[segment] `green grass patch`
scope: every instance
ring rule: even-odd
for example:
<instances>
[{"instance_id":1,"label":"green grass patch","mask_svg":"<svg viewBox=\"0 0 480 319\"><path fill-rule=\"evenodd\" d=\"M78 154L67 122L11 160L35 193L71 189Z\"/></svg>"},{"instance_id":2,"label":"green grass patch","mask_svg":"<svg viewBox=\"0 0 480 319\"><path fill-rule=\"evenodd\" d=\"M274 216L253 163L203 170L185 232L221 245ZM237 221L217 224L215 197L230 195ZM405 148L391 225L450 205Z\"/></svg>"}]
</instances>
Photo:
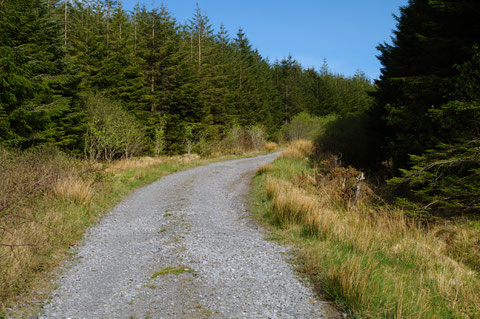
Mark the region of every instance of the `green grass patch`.
<instances>
[{"instance_id":1,"label":"green grass patch","mask_svg":"<svg viewBox=\"0 0 480 319\"><path fill-rule=\"evenodd\" d=\"M168 267L164 268L159 271L154 272L150 279L155 279L160 276L173 275L179 275L185 273L194 273L195 271L189 267L187 266L181 265L183 266L173 267Z\"/></svg>"},{"instance_id":2,"label":"green grass patch","mask_svg":"<svg viewBox=\"0 0 480 319\"><path fill-rule=\"evenodd\" d=\"M144 287L152 289L152 290L156 288L156 285L152 284L148 285L144 285Z\"/></svg>"}]
</instances>

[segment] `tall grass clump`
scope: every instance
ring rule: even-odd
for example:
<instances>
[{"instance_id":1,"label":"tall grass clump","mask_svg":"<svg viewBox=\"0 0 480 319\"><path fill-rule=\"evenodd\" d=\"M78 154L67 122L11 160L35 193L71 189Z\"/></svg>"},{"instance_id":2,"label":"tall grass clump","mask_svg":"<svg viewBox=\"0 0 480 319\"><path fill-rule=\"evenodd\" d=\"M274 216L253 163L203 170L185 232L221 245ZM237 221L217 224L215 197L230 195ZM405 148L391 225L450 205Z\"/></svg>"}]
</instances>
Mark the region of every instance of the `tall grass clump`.
<instances>
[{"instance_id":1,"label":"tall grass clump","mask_svg":"<svg viewBox=\"0 0 480 319\"><path fill-rule=\"evenodd\" d=\"M86 207L94 194L94 178L88 167L78 160L69 157L53 148L43 148L32 151L19 151L0 149L0 213L1 217L0 222L0 298L4 299L26 289L35 272L46 268L55 262L56 247L70 242L71 238L80 232L77 224L85 222L83 216L72 216L70 211L63 211L65 207L73 205Z\"/></svg>"},{"instance_id":2,"label":"tall grass clump","mask_svg":"<svg viewBox=\"0 0 480 319\"><path fill-rule=\"evenodd\" d=\"M352 194L358 172L352 168L330 167L326 161L323 167L311 168L312 162L299 151L299 144L305 143L296 141L286 150L285 155L271 164L261 168L256 178L257 200L260 215L278 227L276 231L283 238L299 248L298 253L299 269L305 273L331 298L354 315L363 318L480 318L480 281L477 257L480 244L480 233L464 224L448 222L425 224L405 216L403 212L375 203L375 195L366 185L363 189L364 193L362 201L352 202Z\"/></svg>"},{"instance_id":3,"label":"tall grass clump","mask_svg":"<svg viewBox=\"0 0 480 319\"><path fill-rule=\"evenodd\" d=\"M301 159L306 157L312 152L313 148L313 143L309 140L304 140L298 139L300 140L295 140L290 143L288 148L282 152L281 157L288 158L297 159Z\"/></svg>"}]
</instances>

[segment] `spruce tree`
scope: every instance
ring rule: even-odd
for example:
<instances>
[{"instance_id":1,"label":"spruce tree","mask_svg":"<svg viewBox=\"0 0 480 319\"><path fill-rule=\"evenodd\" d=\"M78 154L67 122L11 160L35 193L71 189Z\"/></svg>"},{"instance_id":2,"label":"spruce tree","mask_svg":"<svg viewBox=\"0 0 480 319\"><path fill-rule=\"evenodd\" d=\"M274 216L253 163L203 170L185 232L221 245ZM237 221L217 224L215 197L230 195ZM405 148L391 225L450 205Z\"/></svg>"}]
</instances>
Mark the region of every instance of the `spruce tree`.
<instances>
[{"instance_id":1,"label":"spruce tree","mask_svg":"<svg viewBox=\"0 0 480 319\"><path fill-rule=\"evenodd\" d=\"M480 25L477 15L480 9L480 3L474 0L462 1L439 1L411 0L401 11L392 44L379 45L380 54L379 58L383 65L382 74L377 84L376 103L372 113L377 119L373 124L385 138L383 146L387 156L392 156L394 165L402 172L401 177L393 179L391 183L397 186L398 202L416 213L440 214L446 215L480 211L478 197L480 187L479 174L478 116L479 112L478 75L480 67L478 55L475 45L479 41Z\"/></svg>"},{"instance_id":2,"label":"spruce tree","mask_svg":"<svg viewBox=\"0 0 480 319\"><path fill-rule=\"evenodd\" d=\"M450 80L458 73L453 65L465 63L473 54L471 49L480 37L480 21L477 14L480 10L480 2L473 0L462 1L446 0L437 1L419 0L410 0L407 6L401 8L400 15L397 19L397 28L394 32L393 44L384 43L378 46L380 52L379 59L382 64L381 75L377 82L376 107L372 112L377 119L375 125L380 128L378 133L386 137L383 146L389 156L393 156L395 167L406 167L410 154L419 154L425 150L433 147L441 141L436 138L438 127L427 114L431 108L437 108L448 100Z\"/></svg>"},{"instance_id":3,"label":"spruce tree","mask_svg":"<svg viewBox=\"0 0 480 319\"><path fill-rule=\"evenodd\" d=\"M0 58L1 62L0 83L0 108L2 120L2 139L7 140L7 144L24 148L31 147L46 143L56 144L66 148L77 148L81 139L75 132L81 121L76 115L75 100L75 88L77 84L75 73L68 65L65 55L64 41L59 24L53 13L53 7L49 8L45 2L40 0L31 1L22 0L5 2L0 8L0 27L2 31L0 38Z\"/></svg>"}]
</instances>

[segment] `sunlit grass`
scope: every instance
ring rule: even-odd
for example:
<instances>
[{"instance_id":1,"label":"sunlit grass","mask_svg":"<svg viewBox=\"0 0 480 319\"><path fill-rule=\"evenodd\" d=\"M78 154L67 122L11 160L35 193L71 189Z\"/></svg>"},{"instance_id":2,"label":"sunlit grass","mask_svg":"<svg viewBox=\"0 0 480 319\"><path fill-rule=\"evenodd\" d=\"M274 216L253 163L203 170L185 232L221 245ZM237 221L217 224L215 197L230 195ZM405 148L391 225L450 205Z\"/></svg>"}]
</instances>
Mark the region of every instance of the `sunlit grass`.
<instances>
[{"instance_id":1,"label":"sunlit grass","mask_svg":"<svg viewBox=\"0 0 480 319\"><path fill-rule=\"evenodd\" d=\"M480 284L478 264L478 256L480 233L464 223L443 222L425 226L405 217L402 212L386 208L374 208L366 199L357 206L341 202L346 200L345 179L324 177L310 168L308 159L298 151L298 145L293 145L294 151L286 149L287 154L272 164L262 167L256 177L255 202L262 204L253 206L262 219L277 227L275 236L298 247L298 268L306 274L340 305L345 307L361 318L480 318Z\"/></svg>"}]
</instances>

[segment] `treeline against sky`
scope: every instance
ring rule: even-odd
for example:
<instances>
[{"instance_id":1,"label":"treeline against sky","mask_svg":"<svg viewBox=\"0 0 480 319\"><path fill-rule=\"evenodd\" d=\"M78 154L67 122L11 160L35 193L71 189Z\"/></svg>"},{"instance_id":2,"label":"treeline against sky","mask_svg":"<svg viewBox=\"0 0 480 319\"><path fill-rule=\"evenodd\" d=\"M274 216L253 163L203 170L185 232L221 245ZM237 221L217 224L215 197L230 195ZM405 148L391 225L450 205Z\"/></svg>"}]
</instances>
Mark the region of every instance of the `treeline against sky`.
<instances>
[{"instance_id":1,"label":"treeline against sky","mask_svg":"<svg viewBox=\"0 0 480 319\"><path fill-rule=\"evenodd\" d=\"M479 116L480 112L480 52L478 47L480 36L480 2L473 0L412 0L400 10L391 43L378 45L382 76L374 84L360 71L350 78L330 72L326 62L319 70L304 68L291 56L272 63L261 56L241 29L232 35L223 26L214 31L207 17L198 6L192 9L192 18L184 24L177 22L164 6L150 10L138 5L128 13L117 0L68 1L46 0L2 0L0 4L0 145L9 148L29 149L52 145L73 155L106 160L137 155L175 154L193 151L247 131L274 140L304 138L315 139L318 153L335 153L343 164L358 167L382 179L395 178L390 181L398 203L417 213L428 215L432 212L455 215L480 210Z\"/></svg>"},{"instance_id":2,"label":"treeline against sky","mask_svg":"<svg viewBox=\"0 0 480 319\"><path fill-rule=\"evenodd\" d=\"M351 78L331 73L326 64L321 70L305 69L291 56L271 64L252 47L242 28L232 36L223 26L214 31L208 18L197 5L190 20L184 24L179 24L164 6L150 10L138 5L131 11L124 10L120 1L112 0L81 1L31 0L4 0L0 5L0 143L6 146L25 149L47 144L52 144L73 154L81 155L99 143L107 143L126 151L113 153L111 157L159 153L181 153L187 151L187 145L198 140L209 141L221 139L234 127L260 126L270 139L277 139L282 125L302 111L315 115L344 114L368 108L372 100L365 91L373 89L369 80L361 71Z\"/></svg>"}]
</instances>

